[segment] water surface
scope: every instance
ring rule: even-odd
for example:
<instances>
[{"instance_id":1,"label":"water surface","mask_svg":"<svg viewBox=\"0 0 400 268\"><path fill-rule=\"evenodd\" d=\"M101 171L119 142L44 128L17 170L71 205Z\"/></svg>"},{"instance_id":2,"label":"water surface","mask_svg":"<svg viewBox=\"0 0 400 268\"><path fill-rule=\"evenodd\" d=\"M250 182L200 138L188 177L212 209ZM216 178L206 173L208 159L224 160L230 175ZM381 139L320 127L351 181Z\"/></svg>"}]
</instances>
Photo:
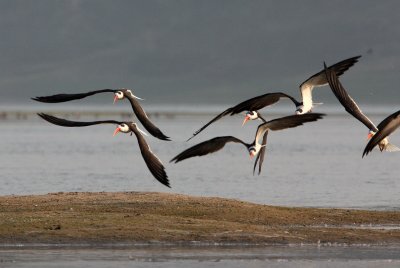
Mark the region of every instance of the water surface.
<instances>
[{"instance_id":1,"label":"water surface","mask_svg":"<svg viewBox=\"0 0 400 268\"><path fill-rule=\"evenodd\" d=\"M52 125L35 117L28 120L2 120L0 126L1 195L22 194L44 194L49 192L90 191L158 191L203 196L215 196L240 199L265 204L296 206L364 208L371 209L400 209L399 153L380 153L377 149L362 160L361 155L366 143L367 129L360 123L346 114L338 115L333 113L323 120L293 129L269 133L267 155L261 175L252 176L253 163L244 147L239 144L229 144L219 152L199 158L193 158L177 164L168 163L170 159L188 147L215 136L232 135L250 142L253 138L258 122L251 122L241 128L242 116L228 117L211 126L189 142L185 141L196 130L211 119L212 115L155 117L151 118L173 141L169 142L161 141L151 137L146 137L152 149L165 164L171 183L172 189L168 189L156 181L148 171L141 156L135 137L123 134L112 137L114 126L106 125L81 128L65 128ZM393 143L400 145L400 133L395 133L392 138ZM378 123L384 117L378 114L370 118ZM71 118L75 120L94 120L93 116L85 118ZM269 119L278 115L265 115Z\"/></svg>"}]
</instances>

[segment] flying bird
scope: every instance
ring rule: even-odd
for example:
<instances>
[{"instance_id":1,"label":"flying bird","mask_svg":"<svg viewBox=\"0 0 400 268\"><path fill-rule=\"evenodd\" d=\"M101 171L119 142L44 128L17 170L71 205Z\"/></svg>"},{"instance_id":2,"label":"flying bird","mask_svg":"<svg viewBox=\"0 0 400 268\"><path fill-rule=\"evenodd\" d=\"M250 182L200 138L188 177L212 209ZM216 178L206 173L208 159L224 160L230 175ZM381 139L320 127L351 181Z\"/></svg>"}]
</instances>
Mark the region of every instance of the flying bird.
<instances>
[{"instance_id":1,"label":"flying bird","mask_svg":"<svg viewBox=\"0 0 400 268\"><path fill-rule=\"evenodd\" d=\"M114 132L115 136L118 132L135 134L143 158L148 168L151 173L159 182L168 187L170 187L169 181L164 167L161 161L151 150L143 135L148 135L139 129L135 122L123 122L112 120L94 121L86 122L82 122L72 121L60 118L55 117L44 113L37 114L43 119L51 123L59 126L68 127L83 127L102 124L109 124L118 125Z\"/></svg>"},{"instance_id":2,"label":"flying bird","mask_svg":"<svg viewBox=\"0 0 400 268\"><path fill-rule=\"evenodd\" d=\"M224 111L215 117L209 122L194 133L188 140L192 139L194 137L206 128L211 124L218 120L227 115L231 116L237 114L247 111L245 119L243 123L244 125L247 120L253 120L260 119L266 123L265 119L261 116L257 110L259 110L263 108L274 104L282 98L288 98L297 106L302 105L289 95L281 92L277 92L275 93L269 93L256 97L250 99L242 102L235 106L229 108Z\"/></svg>"},{"instance_id":3,"label":"flying bird","mask_svg":"<svg viewBox=\"0 0 400 268\"><path fill-rule=\"evenodd\" d=\"M310 77L299 86L302 98L301 106L297 107L296 114L304 114L312 111L313 106L312 95L312 91L315 87L319 87L324 86L328 84L325 73L325 70L321 70L321 71L315 74ZM327 68L338 76L340 76L351 67L356 63L361 56L356 56L344 60L332 65Z\"/></svg>"},{"instance_id":4,"label":"flying bird","mask_svg":"<svg viewBox=\"0 0 400 268\"><path fill-rule=\"evenodd\" d=\"M377 128L375 125L362 111L351 96L347 92L339 80L336 74L328 69L327 68L324 62L325 73L329 84L332 91L339 101L343 106L347 112L357 119L366 126L369 130L368 139L369 139L377 133L380 129L379 125ZM400 149L394 145L390 143L386 137L387 135L384 138L379 140L379 146L382 151L388 151L390 152L395 151L399 151Z\"/></svg>"},{"instance_id":5,"label":"flying bird","mask_svg":"<svg viewBox=\"0 0 400 268\"><path fill-rule=\"evenodd\" d=\"M253 172L254 173L258 160L259 162L259 174L261 171L262 165L264 158L265 149L267 142L267 135L269 131L274 131L297 127L305 123L315 121L322 118L325 114L315 113L307 113L309 114L297 115L293 115L271 120L259 125L256 132L254 140L252 143L247 143L233 136L226 136L216 137L193 146L174 157L170 162L174 162L177 163L186 159L197 156L201 156L216 152L222 149L228 142L243 144L249 153L251 158L258 154L254 167Z\"/></svg>"},{"instance_id":6,"label":"flying bird","mask_svg":"<svg viewBox=\"0 0 400 268\"><path fill-rule=\"evenodd\" d=\"M373 136L369 141L364 150L362 157L366 156L367 154L371 152L376 145L379 145L379 149L382 151L387 148L387 137L397 129L400 125L400 110L390 115L381 122L377 127L379 130Z\"/></svg>"},{"instance_id":7,"label":"flying bird","mask_svg":"<svg viewBox=\"0 0 400 268\"><path fill-rule=\"evenodd\" d=\"M265 120L258 111L266 107L273 105L282 99L286 98L292 101L296 108L295 113L299 115L302 114L309 113L313 107L312 94L313 87L319 87L327 85L326 76L323 69L321 71L311 76L299 86L302 97L302 102L298 101L293 97L282 92L268 93L246 100L234 106L227 109L215 117L209 122L192 134L194 135L187 140L190 140L210 125L223 117L227 115L231 116L239 113L246 112L243 124L244 124L249 120L253 120L260 119L265 122ZM361 56L357 56L339 62L329 67L328 69L334 71L338 77L341 75L358 61Z\"/></svg>"},{"instance_id":8,"label":"flying bird","mask_svg":"<svg viewBox=\"0 0 400 268\"><path fill-rule=\"evenodd\" d=\"M86 93L68 94L58 94L50 96L46 96L31 98L34 100L39 102L48 103L58 103L81 99L90 96L97 94L104 93L114 93L114 103L125 98L129 101L136 116L141 123L148 132L155 137L162 140L170 140L170 138L163 134L162 131L153 124L148 117L146 113L137 100L137 99L141 100L142 99L134 95L130 89L121 88L123 89L105 89L87 92Z\"/></svg>"}]
</instances>

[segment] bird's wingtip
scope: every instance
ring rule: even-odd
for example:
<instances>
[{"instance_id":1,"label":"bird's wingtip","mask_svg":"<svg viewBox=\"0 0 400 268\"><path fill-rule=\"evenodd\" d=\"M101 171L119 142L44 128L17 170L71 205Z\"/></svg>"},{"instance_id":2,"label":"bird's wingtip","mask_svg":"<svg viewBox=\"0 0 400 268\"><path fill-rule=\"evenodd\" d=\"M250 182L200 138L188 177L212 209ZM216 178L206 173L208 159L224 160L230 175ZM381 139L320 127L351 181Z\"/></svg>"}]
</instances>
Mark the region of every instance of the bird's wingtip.
<instances>
[{"instance_id":1,"label":"bird's wingtip","mask_svg":"<svg viewBox=\"0 0 400 268\"><path fill-rule=\"evenodd\" d=\"M160 181L162 184L169 188L171 188L170 183L168 179L168 177L166 177L161 180Z\"/></svg>"},{"instance_id":2,"label":"bird's wingtip","mask_svg":"<svg viewBox=\"0 0 400 268\"><path fill-rule=\"evenodd\" d=\"M161 140L167 141L171 141L171 138L167 136L163 135L161 135L157 137Z\"/></svg>"}]
</instances>

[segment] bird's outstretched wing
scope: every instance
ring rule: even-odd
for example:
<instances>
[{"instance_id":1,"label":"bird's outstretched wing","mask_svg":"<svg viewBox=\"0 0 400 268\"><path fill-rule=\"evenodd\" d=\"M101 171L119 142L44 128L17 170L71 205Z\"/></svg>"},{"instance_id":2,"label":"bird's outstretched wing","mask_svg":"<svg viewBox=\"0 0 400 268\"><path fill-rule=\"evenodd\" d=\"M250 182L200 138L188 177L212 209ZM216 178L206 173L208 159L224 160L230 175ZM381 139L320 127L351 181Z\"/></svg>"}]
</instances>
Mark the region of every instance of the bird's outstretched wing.
<instances>
[{"instance_id":1,"label":"bird's outstretched wing","mask_svg":"<svg viewBox=\"0 0 400 268\"><path fill-rule=\"evenodd\" d=\"M335 72L327 68L325 62L324 64L325 72L327 80L332 91L339 101L343 106L348 113L352 115L362 123L369 129L375 132L379 131L372 121L366 116L364 114L353 99L347 92L340 82Z\"/></svg>"},{"instance_id":2,"label":"bird's outstretched wing","mask_svg":"<svg viewBox=\"0 0 400 268\"><path fill-rule=\"evenodd\" d=\"M259 126L256 133L256 142L264 135L265 131L271 130L274 131L281 130L289 128L293 128L304 124L304 123L316 121L320 119L322 119L325 114L319 113L307 113L309 114L296 115L292 115L271 120L267 122L260 125Z\"/></svg>"},{"instance_id":3,"label":"bird's outstretched wing","mask_svg":"<svg viewBox=\"0 0 400 268\"><path fill-rule=\"evenodd\" d=\"M151 122L143 108L142 108L140 104L135 98L129 97L128 99L136 116L146 130L153 136L161 140L171 141L169 137L163 134L161 130Z\"/></svg>"},{"instance_id":4,"label":"bird's outstretched wing","mask_svg":"<svg viewBox=\"0 0 400 268\"><path fill-rule=\"evenodd\" d=\"M149 170L152 174L159 182L168 187L170 187L170 185L166 171L164 166L160 159L152 152L148 144L142 135L138 130L134 129L133 129L138 141L139 147L141 151L142 156Z\"/></svg>"},{"instance_id":5,"label":"bird's outstretched wing","mask_svg":"<svg viewBox=\"0 0 400 268\"><path fill-rule=\"evenodd\" d=\"M32 100L45 103L57 103L66 102L74 100L80 99L97 94L102 93L110 92L113 93L117 92L117 90L111 89L104 89L100 90L92 91L84 93L68 94L59 94L48 96L44 96L32 98Z\"/></svg>"},{"instance_id":6,"label":"bird's outstretched wing","mask_svg":"<svg viewBox=\"0 0 400 268\"><path fill-rule=\"evenodd\" d=\"M258 96L244 101L231 108L230 115L232 115L240 113L246 111L255 111L274 104L278 102L281 98L286 98L290 99L297 107L300 104L296 99L289 95L285 93L281 92L276 92L274 93L269 93Z\"/></svg>"},{"instance_id":7,"label":"bird's outstretched wing","mask_svg":"<svg viewBox=\"0 0 400 268\"><path fill-rule=\"evenodd\" d=\"M92 121L85 122L77 121L72 121L60 118L43 113L38 113L39 116L46 121L55 125L66 127L83 127L95 125L104 124L114 124L118 125L122 123L124 123L123 122L112 120Z\"/></svg>"},{"instance_id":8,"label":"bird's outstretched wing","mask_svg":"<svg viewBox=\"0 0 400 268\"><path fill-rule=\"evenodd\" d=\"M223 136L221 137L217 137L203 142L193 146L184 151L173 158L170 162L174 162L176 163L191 157L207 155L207 154L216 152L222 149L225 145L225 144L229 142L240 143L247 147L249 146L241 140L232 136Z\"/></svg>"}]
</instances>

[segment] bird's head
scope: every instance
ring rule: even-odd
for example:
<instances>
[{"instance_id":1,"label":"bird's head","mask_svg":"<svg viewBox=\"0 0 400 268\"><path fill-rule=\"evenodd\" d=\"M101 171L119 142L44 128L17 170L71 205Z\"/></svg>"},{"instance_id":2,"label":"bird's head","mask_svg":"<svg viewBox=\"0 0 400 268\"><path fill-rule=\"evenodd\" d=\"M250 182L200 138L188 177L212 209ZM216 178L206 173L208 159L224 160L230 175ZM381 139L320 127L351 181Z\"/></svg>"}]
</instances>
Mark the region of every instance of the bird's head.
<instances>
[{"instance_id":1,"label":"bird's head","mask_svg":"<svg viewBox=\"0 0 400 268\"><path fill-rule=\"evenodd\" d=\"M248 148L249 154L251 159L257 154L257 150L255 146L252 146Z\"/></svg>"},{"instance_id":2,"label":"bird's head","mask_svg":"<svg viewBox=\"0 0 400 268\"><path fill-rule=\"evenodd\" d=\"M134 95L130 89L122 88L123 89L118 89L114 94L114 103L119 100L121 100L125 98L126 97L130 97L135 98L140 100L144 100Z\"/></svg>"},{"instance_id":3,"label":"bird's head","mask_svg":"<svg viewBox=\"0 0 400 268\"><path fill-rule=\"evenodd\" d=\"M119 90L115 92L114 95L114 103L119 100L121 100L125 98L124 92L121 90Z\"/></svg>"},{"instance_id":4,"label":"bird's head","mask_svg":"<svg viewBox=\"0 0 400 268\"><path fill-rule=\"evenodd\" d=\"M304 108L303 104L301 104L297 106L296 109L295 114L298 115L305 114L306 112Z\"/></svg>"},{"instance_id":5,"label":"bird's head","mask_svg":"<svg viewBox=\"0 0 400 268\"><path fill-rule=\"evenodd\" d=\"M126 123L122 123L118 125L114 132L113 136L114 136L118 133L120 132L125 133L130 133L132 131L128 124Z\"/></svg>"},{"instance_id":6,"label":"bird's head","mask_svg":"<svg viewBox=\"0 0 400 268\"><path fill-rule=\"evenodd\" d=\"M375 132L371 130L368 132L367 139L368 140L370 140L375 134Z\"/></svg>"},{"instance_id":7,"label":"bird's head","mask_svg":"<svg viewBox=\"0 0 400 268\"><path fill-rule=\"evenodd\" d=\"M132 136L132 132L138 131L142 134L146 136L148 136L148 134L139 128L136 123L132 122L127 122L129 123L122 123L118 125L114 132L113 136L120 132L125 133L131 133Z\"/></svg>"},{"instance_id":8,"label":"bird's head","mask_svg":"<svg viewBox=\"0 0 400 268\"><path fill-rule=\"evenodd\" d=\"M255 120L259 118L259 115L257 111L248 111L245 115L245 116L242 126L249 120Z\"/></svg>"}]
</instances>

